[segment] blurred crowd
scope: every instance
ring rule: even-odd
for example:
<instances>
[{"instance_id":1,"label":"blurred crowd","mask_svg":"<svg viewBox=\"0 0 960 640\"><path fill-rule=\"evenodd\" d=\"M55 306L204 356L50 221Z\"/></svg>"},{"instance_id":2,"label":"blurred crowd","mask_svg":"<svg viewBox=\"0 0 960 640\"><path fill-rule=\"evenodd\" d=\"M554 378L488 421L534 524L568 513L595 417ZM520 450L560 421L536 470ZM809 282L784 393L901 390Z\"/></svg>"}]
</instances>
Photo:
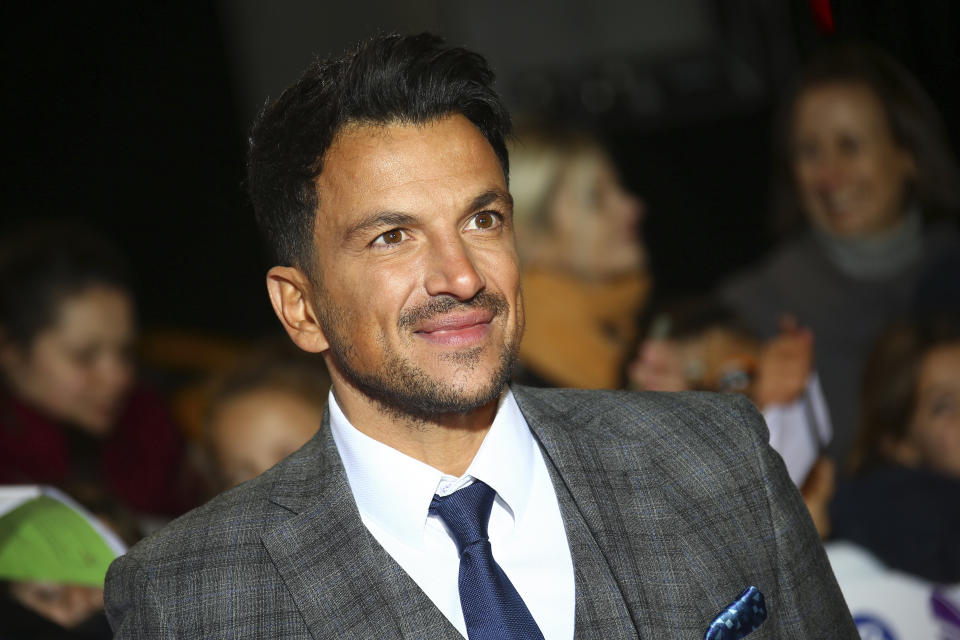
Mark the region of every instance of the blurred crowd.
<instances>
[{"instance_id":1,"label":"blurred crowd","mask_svg":"<svg viewBox=\"0 0 960 640\"><path fill-rule=\"evenodd\" d=\"M747 394L769 423L771 446L780 453L824 540L851 543L885 567L931 583L960 583L960 174L937 110L925 92L899 63L872 47L846 45L829 48L808 61L783 102L776 132L776 190L771 217L781 230L781 241L764 260L729 278L710 294L676 297L656 289L657 276L648 265L641 226L647 213L640 197L627 191L602 140L589 132L521 118L510 151L510 179L527 321L514 380L529 385L681 392L706 391ZM139 338L133 281L122 255L101 236L78 222L48 222L5 232L0 246L0 485L53 485L68 494L129 544L184 511L261 473L306 442L321 425L330 382L322 363L282 341L225 344L174 335L154 340L149 350ZM0 566L0 616L35 636L110 637L101 619L102 593L91 587L4 573Z\"/></svg>"}]
</instances>

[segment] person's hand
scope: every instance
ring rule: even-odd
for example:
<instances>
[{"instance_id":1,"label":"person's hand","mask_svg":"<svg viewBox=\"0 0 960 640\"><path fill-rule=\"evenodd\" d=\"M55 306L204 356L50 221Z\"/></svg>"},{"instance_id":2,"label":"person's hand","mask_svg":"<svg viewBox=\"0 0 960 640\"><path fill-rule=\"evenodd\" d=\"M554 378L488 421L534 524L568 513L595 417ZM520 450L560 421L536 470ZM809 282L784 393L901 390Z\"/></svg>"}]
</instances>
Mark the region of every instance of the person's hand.
<instances>
[{"instance_id":1,"label":"person's hand","mask_svg":"<svg viewBox=\"0 0 960 640\"><path fill-rule=\"evenodd\" d=\"M781 333L765 345L761 351L754 390L754 402L761 408L776 404L790 404L803 392L812 368L813 358L813 333L808 329L798 327L795 318L788 316L781 321Z\"/></svg>"},{"instance_id":2,"label":"person's hand","mask_svg":"<svg viewBox=\"0 0 960 640\"><path fill-rule=\"evenodd\" d=\"M801 488L801 494L813 520L814 524L821 539L826 539L830 533L831 524L829 516L829 505L835 491L835 464L830 458L820 457L814 464L807 476Z\"/></svg>"},{"instance_id":3,"label":"person's hand","mask_svg":"<svg viewBox=\"0 0 960 640\"><path fill-rule=\"evenodd\" d=\"M671 340L654 339L644 341L638 349L637 356L628 369L628 375L631 388L641 390L664 391L682 391L690 388L684 372L683 358L679 346Z\"/></svg>"}]
</instances>

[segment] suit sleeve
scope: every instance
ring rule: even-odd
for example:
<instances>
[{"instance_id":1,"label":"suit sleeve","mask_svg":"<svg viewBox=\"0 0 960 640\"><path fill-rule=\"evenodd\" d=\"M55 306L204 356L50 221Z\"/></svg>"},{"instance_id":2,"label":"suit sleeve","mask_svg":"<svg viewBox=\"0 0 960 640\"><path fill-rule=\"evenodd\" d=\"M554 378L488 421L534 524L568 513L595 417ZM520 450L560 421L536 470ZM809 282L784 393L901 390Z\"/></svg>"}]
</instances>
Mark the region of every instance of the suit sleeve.
<instances>
[{"instance_id":1,"label":"suit sleeve","mask_svg":"<svg viewBox=\"0 0 960 640\"><path fill-rule=\"evenodd\" d=\"M106 614L114 634L114 640L174 638L174 634L165 621L163 610L145 571L135 559L128 554L114 561L107 574L104 594Z\"/></svg>"},{"instance_id":2,"label":"suit sleeve","mask_svg":"<svg viewBox=\"0 0 960 640\"><path fill-rule=\"evenodd\" d=\"M770 618L765 624L772 624L777 638L860 638L833 573L806 506L788 474L781 458L769 445L766 426L760 413L744 396L739 396L737 402L744 423L758 438L758 463L767 499L777 573L777 593L766 595Z\"/></svg>"}]
</instances>

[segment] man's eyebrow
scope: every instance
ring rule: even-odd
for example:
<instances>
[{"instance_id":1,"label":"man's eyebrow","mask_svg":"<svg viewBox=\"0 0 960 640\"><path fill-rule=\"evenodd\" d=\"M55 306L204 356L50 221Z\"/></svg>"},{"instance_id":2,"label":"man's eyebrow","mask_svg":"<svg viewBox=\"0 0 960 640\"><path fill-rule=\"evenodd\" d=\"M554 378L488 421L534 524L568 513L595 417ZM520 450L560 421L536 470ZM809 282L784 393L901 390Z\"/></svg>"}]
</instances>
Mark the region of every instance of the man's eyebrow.
<instances>
[{"instance_id":1,"label":"man's eyebrow","mask_svg":"<svg viewBox=\"0 0 960 640\"><path fill-rule=\"evenodd\" d=\"M411 225L417 220L413 215L400 212L388 211L377 211L365 217L347 229L344 237L348 240L372 230Z\"/></svg>"},{"instance_id":2,"label":"man's eyebrow","mask_svg":"<svg viewBox=\"0 0 960 640\"><path fill-rule=\"evenodd\" d=\"M469 210L472 211L485 207L501 199L506 206L513 207L513 197L507 192L494 189L483 193L479 195L470 203Z\"/></svg>"},{"instance_id":3,"label":"man's eyebrow","mask_svg":"<svg viewBox=\"0 0 960 640\"><path fill-rule=\"evenodd\" d=\"M376 211L360 220L345 231L344 238L348 241L373 230L413 225L419 220L416 216L406 213L394 211ZM471 201L468 206L468 211L475 211L501 200L506 205L512 207L514 198L507 192L494 189L480 194Z\"/></svg>"}]
</instances>

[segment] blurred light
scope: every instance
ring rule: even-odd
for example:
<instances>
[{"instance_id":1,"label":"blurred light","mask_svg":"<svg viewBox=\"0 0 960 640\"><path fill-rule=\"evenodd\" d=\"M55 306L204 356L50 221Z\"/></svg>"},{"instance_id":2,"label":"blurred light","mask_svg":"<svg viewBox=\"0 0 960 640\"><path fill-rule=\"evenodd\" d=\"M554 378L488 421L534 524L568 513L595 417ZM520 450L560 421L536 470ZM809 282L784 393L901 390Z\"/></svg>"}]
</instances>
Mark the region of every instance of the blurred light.
<instances>
[{"instance_id":1,"label":"blurred light","mask_svg":"<svg viewBox=\"0 0 960 640\"><path fill-rule=\"evenodd\" d=\"M815 21L820 31L826 35L832 35L835 31L835 27L830 0L808 0L814 16Z\"/></svg>"}]
</instances>

